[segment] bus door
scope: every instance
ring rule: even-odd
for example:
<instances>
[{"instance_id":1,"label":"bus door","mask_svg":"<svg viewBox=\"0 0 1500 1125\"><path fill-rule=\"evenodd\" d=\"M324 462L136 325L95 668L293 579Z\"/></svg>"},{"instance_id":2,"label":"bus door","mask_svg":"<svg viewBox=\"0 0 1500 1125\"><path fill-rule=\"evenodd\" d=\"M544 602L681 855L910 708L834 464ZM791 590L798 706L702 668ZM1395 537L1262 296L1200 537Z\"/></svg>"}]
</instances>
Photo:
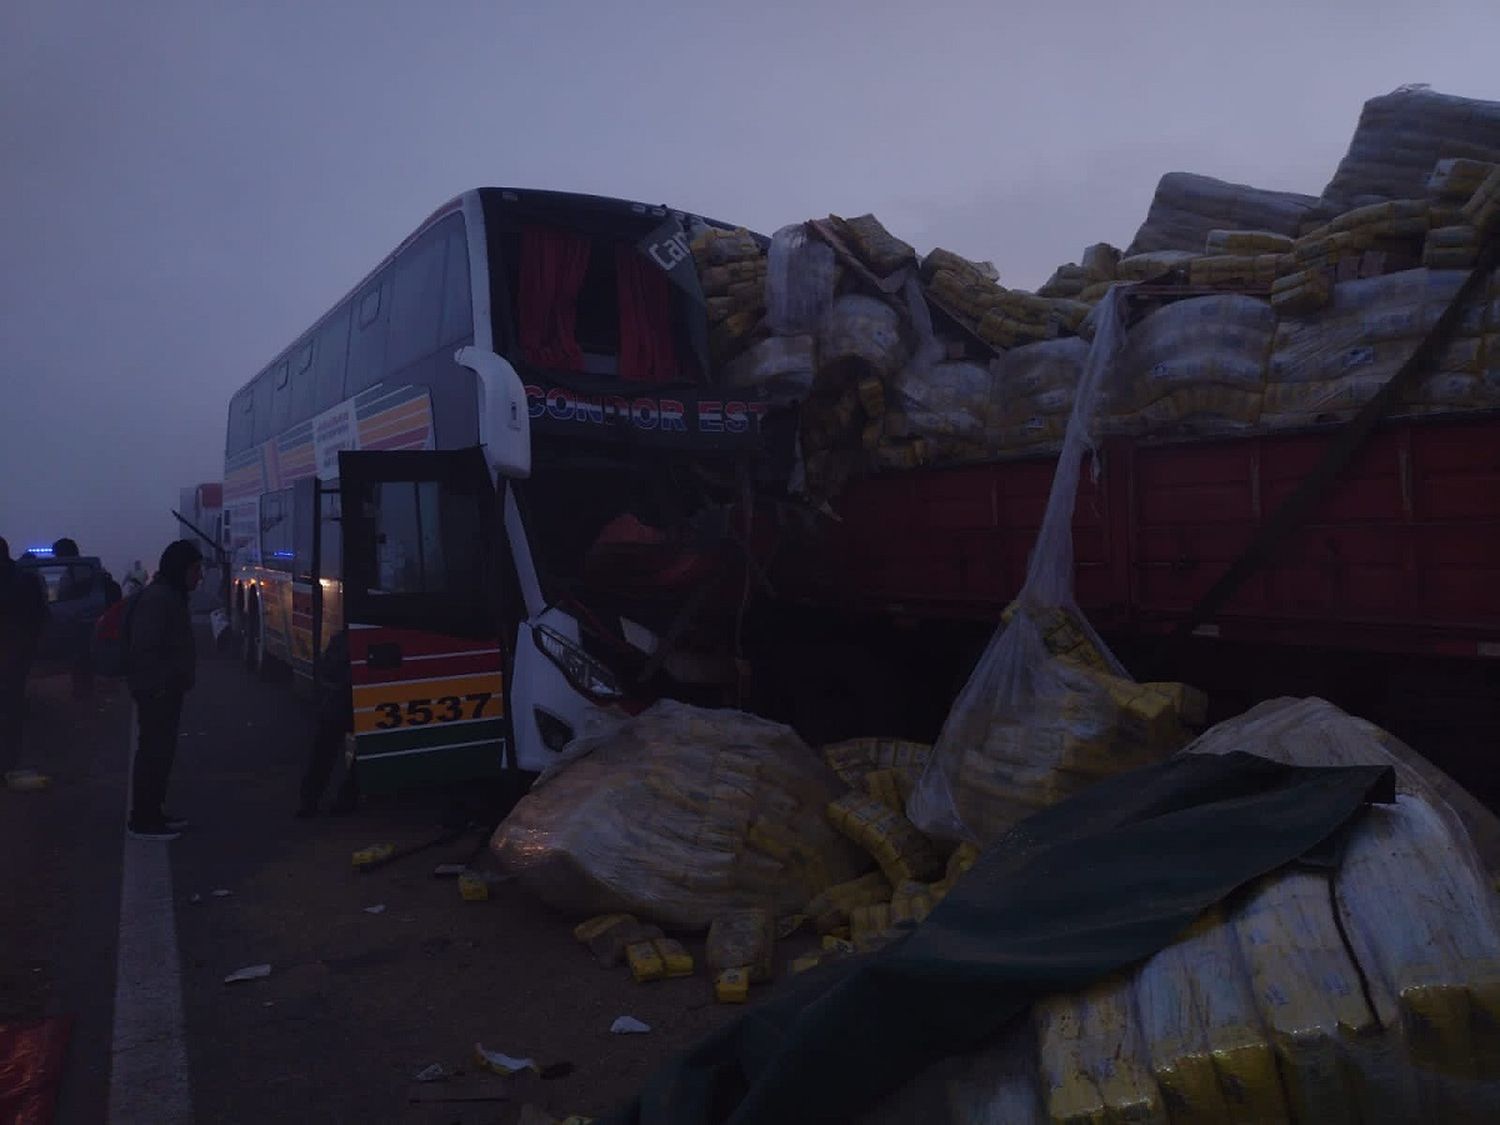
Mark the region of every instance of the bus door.
<instances>
[{"instance_id":1,"label":"bus door","mask_svg":"<svg viewBox=\"0 0 1500 1125\"><path fill-rule=\"evenodd\" d=\"M377 792L412 786L499 776L510 750L499 620L497 492L479 448L455 451L346 451L339 454L343 564L343 614L347 626L354 710L355 753L361 790Z\"/></svg>"}]
</instances>

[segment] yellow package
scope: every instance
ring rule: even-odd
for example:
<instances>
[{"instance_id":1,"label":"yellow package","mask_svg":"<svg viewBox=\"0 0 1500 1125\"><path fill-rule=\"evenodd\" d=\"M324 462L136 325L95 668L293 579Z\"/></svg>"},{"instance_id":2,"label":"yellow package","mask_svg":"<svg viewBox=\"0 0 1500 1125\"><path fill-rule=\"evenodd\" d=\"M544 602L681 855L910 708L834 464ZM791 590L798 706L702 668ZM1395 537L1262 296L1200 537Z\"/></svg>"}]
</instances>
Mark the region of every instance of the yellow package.
<instances>
[{"instance_id":1,"label":"yellow package","mask_svg":"<svg viewBox=\"0 0 1500 1125\"><path fill-rule=\"evenodd\" d=\"M396 849L394 844L386 843L371 846L355 851L352 856L352 867L361 868L376 863L393 855Z\"/></svg>"},{"instance_id":2,"label":"yellow package","mask_svg":"<svg viewBox=\"0 0 1500 1125\"><path fill-rule=\"evenodd\" d=\"M748 997L749 985L749 975L742 969L732 968L721 971L717 976L715 982L715 999L721 1003L745 1003Z\"/></svg>"},{"instance_id":3,"label":"yellow package","mask_svg":"<svg viewBox=\"0 0 1500 1125\"><path fill-rule=\"evenodd\" d=\"M573 930L574 938L584 944L588 944L607 931L619 925L633 923L637 921L633 915L617 913L596 916L578 924Z\"/></svg>"},{"instance_id":4,"label":"yellow package","mask_svg":"<svg viewBox=\"0 0 1500 1125\"><path fill-rule=\"evenodd\" d=\"M688 976L692 974L694 967L694 960L678 940L667 938L654 940L653 944L664 968L664 975L669 978Z\"/></svg>"},{"instance_id":5,"label":"yellow package","mask_svg":"<svg viewBox=\"0 0 1500 1125\"><path fill-rule=\"evenodd\" d=\"M1114 978L1072 995L1047 998L1033 1007L1033 1020L1037 1030L1043 1091L1049 1121L1077 1125L1117 1122L1168 1123L1165 1103L1152 1075L1136 1021L1129 984Z\"/></svg>"},{"instance_id":6,"label":"yellow package","mask_svg":"<svg viewBox=\"0 0 1500 1125\"><path fill-rule=\"evenodd\" d=\"M482 877L469 873L465 873L458 877L458 887L461 897L465 901L486 901L489 897L489 889L488 884Z\"/></svg>"},{"instance_id":7,"label":"yellow package","mask_svg":"<svg viewBox=\"0 0 1500 1125\"><path fill-rule=\"evenodd\" d=\"M822 961L822 956L816 952L795 958L790 964L789 970L792 975L801 973L817 967Z\"/></svg>"},{"instance_id":8,"label":"yellow package","mask_svg":"<svg viewBox=\"0 0 1500 1125\"><path fill-rule=\"evenodd\" d=\"M655 944L651 942L642 942L629 945L626 949L626 958L633 978L639 983L663 979L667 974L666 966Z\"/></svg>"},{"instance_id":9,"label":"yellow package","mask_svg":"<svg viewBox=\"0 0 1500 1125\"><path fill-rule=\"evenodd\" d=\"M864 793L850 792L828 804L828 817L837 829L872 855L893 887L909 880L928 881L938 876L942 869L942 858L932 844L901 814Z\"/></svg>"},{"instance_id":10,"label":"yellow package","mask_svg":"<svg viewBox=\"0 0 1500 1125\"><path fill-rule=\"evenodd\" d=\"M769 980L772 974L775 922L771 911L763 907L729 912L715 918L709 927L705 958L710 969L744 968L755 981Z\"/></svg>"},{"instance_id":11,"label":"yellow package","mask_svg":"<svg viewBox=\"0 0 1500 1125\"><path fill-rule=\"evenodd\" d=\"M840 937L830 934L822 936L822 950L829 953L840 954L851 954L855 952L855 947L851 939L847 937Z\"/></svg>"}]
</instances>

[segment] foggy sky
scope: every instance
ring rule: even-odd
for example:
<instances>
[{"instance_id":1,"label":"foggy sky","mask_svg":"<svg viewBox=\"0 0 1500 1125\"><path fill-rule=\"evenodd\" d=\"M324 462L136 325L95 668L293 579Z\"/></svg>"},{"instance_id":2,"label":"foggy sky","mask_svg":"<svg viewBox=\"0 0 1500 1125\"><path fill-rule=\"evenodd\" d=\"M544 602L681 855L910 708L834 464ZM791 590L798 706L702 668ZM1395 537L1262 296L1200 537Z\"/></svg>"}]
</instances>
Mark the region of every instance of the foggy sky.
<instances>
[{"instance_id":1,"label":"foggy sky","mask_svg":"<svg viewBox=\"0 0 1500 1125\"><path fill-rule=\"evenodd\" d=\"M3 0L0 22L0 530L16 552L67 533L121 574L134 556L153 561L172 532L178 488L219 478L229 395L334 302L440 203L475 185L507 185L600 193L681 207L765 231L815 215L873 212L923 252L936 244L997 263L1004 283L1031 288L1093 241L1129 242L1161 174L1178 169L1316 195L1333 173L1365 99L1412 81L1462 95L1500 99L1500 5L1491 0L1419 4L1381 0L1058 2L755 2L291 2Z\"/></svg>"}]
</instances>

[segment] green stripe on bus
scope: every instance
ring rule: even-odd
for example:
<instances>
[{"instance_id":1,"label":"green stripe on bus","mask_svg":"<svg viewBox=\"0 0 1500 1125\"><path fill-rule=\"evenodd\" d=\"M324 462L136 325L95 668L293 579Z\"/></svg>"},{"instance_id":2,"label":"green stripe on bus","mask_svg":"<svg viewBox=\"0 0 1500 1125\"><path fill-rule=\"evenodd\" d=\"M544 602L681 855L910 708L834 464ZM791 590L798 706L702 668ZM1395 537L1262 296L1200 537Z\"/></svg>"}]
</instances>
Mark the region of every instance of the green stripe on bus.
<instances>
[{"instance_id":1,"label":"green stripe on bus","mask_svg":"<svg viewBox=\"0 0 1500 1125\"><path fill-rule=\"evenodd\" d=\"M504 743L495 743L447 749L436 749L429 752L359 759L358 776L361 793L386 793L432 785L453 784L503 776Z\"/></svg>"},{"instance_id":2,"label":"green stripe on bus","mask_svg":"<svg viewBox=\"0 0 1500 1125\"><path fill-rule=\"evenodd\" d=\"M500 740L506 735L504 718L497 718L457 724L432 723L419 726L361 733L356 741L360 758L413 749L430 749L471 742Z\"/></svg>"}]
</instances>

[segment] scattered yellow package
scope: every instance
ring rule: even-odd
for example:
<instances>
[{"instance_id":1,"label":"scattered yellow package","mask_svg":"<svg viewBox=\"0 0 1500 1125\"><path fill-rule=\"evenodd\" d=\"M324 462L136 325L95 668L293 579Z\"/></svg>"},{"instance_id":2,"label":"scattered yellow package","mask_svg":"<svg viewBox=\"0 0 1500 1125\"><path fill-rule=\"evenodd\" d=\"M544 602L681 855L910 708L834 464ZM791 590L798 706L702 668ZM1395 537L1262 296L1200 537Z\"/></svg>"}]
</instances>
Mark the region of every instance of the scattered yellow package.
<instances>
[{"instance_id":1,"label":"scattered yellow package","mask_svg":"<svg viewBox=\"0 0 1500 1125\"><path fill-rule=\"evenodd\" d=\"M838 830L866 850L879 864L887 879L893 886L909 880L926 881L937 877L942 870L943 860L933 844L914 827L904 814L866 794L850 791L828 805L828 818Z\"/></svg>"},{"instance_id":2,"label":"scattered yellow package","mask_svg":"<svg viewBox=\"0 0 1500 1125\"><path fill-rule=\"evenodd\" d=\"M775 921L769 908L752 908L726 913L715 918L708 929L705 958L710 970L741 968L746 970L753 981L765 981L771 978L775 935Z\"/></svg>"},{"instance_id":3,"label":"scattered yellow package","mask_svg":"<svg viewBox=\"0 0 1500 1125\"><path fill-rule=\"evenodd\" d=\"M731 968L721 971L717 976L715 982L715 999L721 1003L743 1003L748 999L749 983L749 975L744 969Z\"/></svg>"},{"instance_id":4,"label":"scattered yellow package","mask_svg":"<svg viewBox=\"0 0 1500 1125\"><path fill-rule=\"evenodd\" d=\"M635 916L620 913L595 916L575 926L573 933L576 940L587 945L607 931L619 925L636 922Z\"/></svg>"},{"instance_id":5,"label":"scattered yellow package","mask_svg":"<svg viewBox=\"0 0 1500 1125\"><path fill-rule=\"evenodd\" d=\"M355 851L352 856L352 865L356 868L364 867L388 858L393 855L396 849L394 844L386 843L371 846Z\"/></svg>"},{"instance_id":6,"label":"scattered yellow package","mask_svg":"<svg viewBox=\"0 0 1500 1125\"><path fill-rule=\"evenodd\" d=\"M626 948L626 956L633 978L639 983L662 979L667 976L667 969L664 961L655 944L651 942L641 942L630 945Z\"/></svg>"},{"instance_id":7,"label":"scattered yellow package","mask_svg":"<svg viewBox=\"0 0 1500 1125\"><path fill-rule=\"evenodd\" d=\"M822 962L823 956L817 952L796 957L790 964L790 973L795 975L817 967Z\"/></svg>"},{"instance_id":8,"label":"scattered yellow package","mask_svg":"<svg viewBox=\"0 0 1500 1125\"><path fill-rule=\"evenodd\" d=\"M653 943L664 967L666 977L671 978L690 976L694 969L694 960L680 942L673 938L656 939Z\"/></svg>"},{"instance_id":9,"label":"scattered yellow package","mask_svg":"<svg viewBox=\"0 0 1500 1125\"><path fill-rule=\"evenodd\" d=\"M460 894L464 901L486 901L489 897L489 887L487 882L480 876L467 872L459 876L457 883Z\"/></svg>"}]
</instances>

